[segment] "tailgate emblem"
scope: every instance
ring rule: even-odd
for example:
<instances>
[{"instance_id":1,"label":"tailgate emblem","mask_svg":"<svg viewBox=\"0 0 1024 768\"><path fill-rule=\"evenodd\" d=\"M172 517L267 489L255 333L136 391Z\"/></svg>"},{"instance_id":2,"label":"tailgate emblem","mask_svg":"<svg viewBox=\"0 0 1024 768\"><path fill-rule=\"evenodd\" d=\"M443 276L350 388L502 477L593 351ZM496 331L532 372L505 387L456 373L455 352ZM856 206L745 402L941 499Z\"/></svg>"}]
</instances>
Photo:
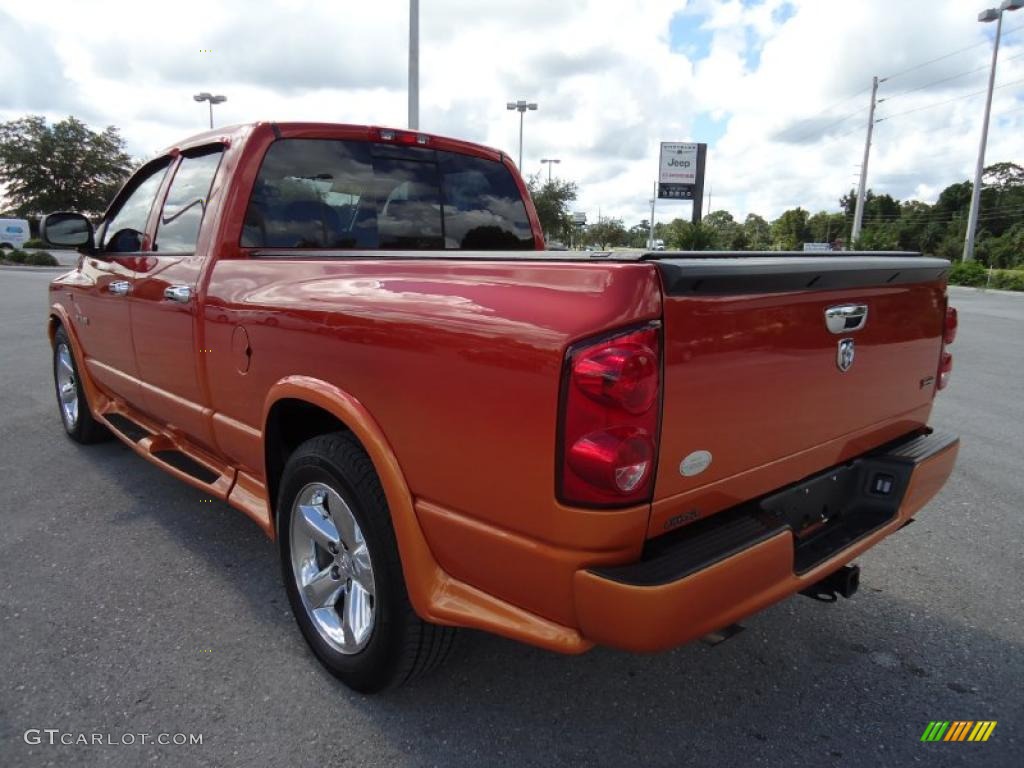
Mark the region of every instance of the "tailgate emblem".
<instances>
[{"instance_id":1,"label":"tailgate emblem","mask_svg":"<svg viewBox=\"0 0 1024 768\"><path fill-rule=\"evenodd\" d=\"M836 362L837 366L841 372L846 372L852 367L855 355L855 343L853 339L843 339L838 342L838 348Z\"/></svg>"}]
</instances>

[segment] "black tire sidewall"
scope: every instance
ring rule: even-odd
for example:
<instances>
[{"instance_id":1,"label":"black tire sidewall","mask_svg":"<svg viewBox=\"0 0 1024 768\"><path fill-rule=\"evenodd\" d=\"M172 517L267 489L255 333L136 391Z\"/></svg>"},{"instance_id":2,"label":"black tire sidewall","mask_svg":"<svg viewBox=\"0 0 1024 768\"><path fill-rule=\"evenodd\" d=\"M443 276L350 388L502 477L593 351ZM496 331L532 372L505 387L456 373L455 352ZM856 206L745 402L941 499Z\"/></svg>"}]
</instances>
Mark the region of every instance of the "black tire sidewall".
<instances>
[{"instance_id":1,"label":"black tire sidewall","mask_svg":"<svg viewBox=\"0 0 1024 768\"><path fill-rule=\"evenodd\" d=\"M283 577L291 606L304 637L317 657L329 671L349 686L361 692L374 692L400 682L403 649L408 603L387 507L374 497L373 491L349 480L346 465L351 462L361 450L354 445L342 445L340 457L323 450L331 436L313 440L297 449L289 460L284 472L278 500L278 534ZM375 580L374 625L369 643L356 654L344 654L331 647L320 635L307 613L299 593L291 562L290 537L292 506L297 495L307 485L315 482L324 483L338 492L349 506L361 529L370 554Z\"/></svg>"},{"instance_id":2,"label":"black tire sidewall","mask_svg":"<svg viewBox=\"0 0 1024 768\"><path fill-rule=\"evenodd\" d=\"M58 408L58 414L66 433L73 439L79 442L83 442L84 421L92 417L83 391L78 365L72 345L65 329L61 327L55 332L53 351L53 371L54 387ZM58 379L59 354L59 348L63 343L68 349L75 378L76 395L78 399L78 416L73 428L69 426L64 414Z\"/></svg>"}]
</instances>

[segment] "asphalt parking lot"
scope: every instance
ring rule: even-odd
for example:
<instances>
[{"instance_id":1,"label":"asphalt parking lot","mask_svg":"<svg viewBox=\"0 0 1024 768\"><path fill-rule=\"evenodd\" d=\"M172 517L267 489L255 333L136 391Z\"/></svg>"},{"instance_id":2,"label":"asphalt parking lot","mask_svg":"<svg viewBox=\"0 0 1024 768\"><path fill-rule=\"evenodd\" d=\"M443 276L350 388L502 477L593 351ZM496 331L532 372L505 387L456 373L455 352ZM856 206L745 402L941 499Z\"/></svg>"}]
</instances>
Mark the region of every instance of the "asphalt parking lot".
<instances>
[{"instance_id":1,"label":"asphalt parking lot","mask_svg":"<svg viewBox=\"0 0 1024 768\"><path fill-rule=\"evenodd\" d=\"M294 626L280 581L275 548L246 517L163 474L116 441L85 448L63 436L53 395L44 323L48 272L1 270L0 277L0 465L3 499L0 532L0 765L254 765L297 766L822 765L1024 765L1024 592L1020 589L1024 548L1024 297L952 289L961 320L952 385L938 399L932 422L964 437L959 464L950 483L914 524L861 558L862 586L855 598L831 606L796 597L747 620L747 631L714 648L698 643L659 655L640 656L599 649L580 657L563 657L477 633L465 633L455 657L435 675L384 697L354 695L320 668ZM202 745L26 745L26 730L50 728L72 733L202 734ZM988 743L920 743L930 720L998 720Z\"/></svg>"}]
</instances>

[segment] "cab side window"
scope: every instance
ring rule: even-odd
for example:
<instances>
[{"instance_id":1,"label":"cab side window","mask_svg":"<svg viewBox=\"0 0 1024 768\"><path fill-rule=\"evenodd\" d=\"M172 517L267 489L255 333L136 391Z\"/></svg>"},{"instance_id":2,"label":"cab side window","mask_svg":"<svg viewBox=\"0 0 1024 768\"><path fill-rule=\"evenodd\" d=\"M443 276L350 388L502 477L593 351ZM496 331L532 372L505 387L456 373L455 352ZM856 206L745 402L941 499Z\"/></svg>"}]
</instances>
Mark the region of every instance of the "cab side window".
<instances>
[{"instance_id":1,"label":"cab side window","mask_svg":"<svg viewBox=\"0 0 1024 768\"><path fill-rule=\"evenodd\" d=\"M109 253L128 253L141 251L146 225L151 209L169 163L166 158L140 170L132 182L131 190L111 218L109 218L104 229L101 246L103 251Z\"/></svg>"},{"instance_id":2,"label":"cab side window","mask_svg":"<svg viewBox=\"0 0 1024 768\"><path fill-rule=\"evenodd\" d=\"M183 156L175 173L160 215L154 249L161 253L194 253L211 186L222 156L222 147L218 147Z\"/></svg>"}]
</instances>

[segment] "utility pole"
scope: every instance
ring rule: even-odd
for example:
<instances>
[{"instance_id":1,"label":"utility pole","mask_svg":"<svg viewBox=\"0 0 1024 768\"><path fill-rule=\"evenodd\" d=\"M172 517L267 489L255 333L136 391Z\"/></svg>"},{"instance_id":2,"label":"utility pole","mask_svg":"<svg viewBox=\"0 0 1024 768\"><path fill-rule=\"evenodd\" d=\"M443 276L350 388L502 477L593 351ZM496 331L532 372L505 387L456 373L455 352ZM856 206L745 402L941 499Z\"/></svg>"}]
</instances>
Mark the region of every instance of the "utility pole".
<instances>
[{"instance_id":1,"label":"utility pole","mask_svg":"<svg viewBox=\"0 0 1024 768\"><path fill-rule=\"evenodd\" d=\"M866 138L863 161L861 168L855 211L851 234L851 244L855 243L861 234L863 211L864 209L869 158L875 118L876 99L879 82L879 78L875 76L873 80Z\"/></svg>"},{"instance_id":2,"label":"utility pole","mask_svg":"<svg viewBox=\"0 0 1024 768\"><path fill-rule=\"evenodd\" d=\"M650 200L651 208L651 215L649 229L648 250L654 250L654 235L655 213L655 207L658 189L658 182L654 181L652 196Z\"/></svg>"},{"instance_id":3,"label":"utility pole","mask_svg":"<svg viewBox=\"0 0 1024 768\"><path fill-rule=\"evenodd\" d=\"M410 0L409 21L409 47L408 78L408 128L412 130L418 130L419 126L419 0Z\"/></svg>"}]
</instances>

